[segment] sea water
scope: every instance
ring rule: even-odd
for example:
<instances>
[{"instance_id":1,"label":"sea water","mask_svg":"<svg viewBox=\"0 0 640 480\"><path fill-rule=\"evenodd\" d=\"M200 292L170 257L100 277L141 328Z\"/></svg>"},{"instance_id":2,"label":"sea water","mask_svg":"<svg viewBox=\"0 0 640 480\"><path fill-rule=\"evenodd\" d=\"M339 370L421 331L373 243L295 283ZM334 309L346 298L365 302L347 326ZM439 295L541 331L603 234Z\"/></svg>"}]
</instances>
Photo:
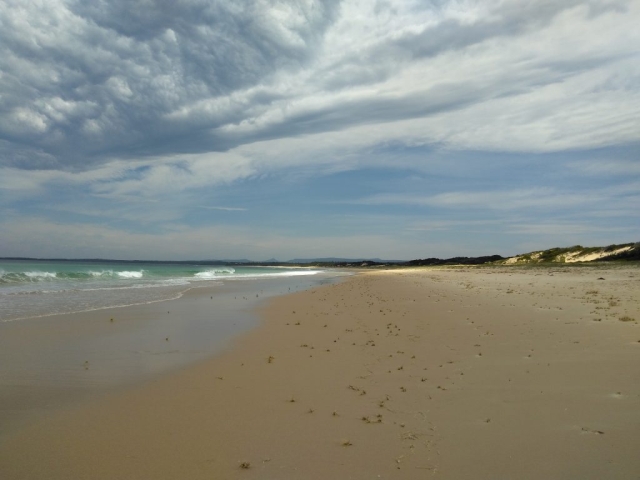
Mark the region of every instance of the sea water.
<instances>
[{"instance_id":1,"label":"sea water","mask_svg":"<svg viewBox=\"0 0 640 480\"><path fill-rule=\"evenodd\" d=\"M319 269L215 265L178 263L161 263L94 261L60 261L0 260L0 322L10 321L66 313L96 310L119 306L136 305L167 300L179 297L191 288L219 285L225 282L247 280L264 282L270 280L275 282L290 277L309 277L324 273Z\"/></svg>"},{"instance_id":2,"label":"sea water","mask_svg":"<svg viewBox=\"0 0 640 480\"><path fill-rule=\"evenodd\" d=\"M344 273L308 268L286 268L174 263L47 261L0 260L0 437L33 418L113 389L133 385L216 354L227 347L235 336L254 327L259 322L253 310L264 299L334 282Z\"/></svg>"}]
</instances>

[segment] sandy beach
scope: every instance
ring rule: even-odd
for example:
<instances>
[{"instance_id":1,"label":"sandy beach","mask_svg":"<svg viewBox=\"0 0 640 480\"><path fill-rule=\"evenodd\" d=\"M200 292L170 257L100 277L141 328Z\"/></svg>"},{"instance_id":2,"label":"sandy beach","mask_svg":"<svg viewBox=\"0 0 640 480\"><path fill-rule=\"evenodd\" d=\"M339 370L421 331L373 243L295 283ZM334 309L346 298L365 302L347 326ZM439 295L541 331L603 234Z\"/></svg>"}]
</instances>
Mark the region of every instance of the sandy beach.
<instances>
[{"instance_id":1,"label":"sandy beach","mask_svg":"<svg viewBox=\"0 0 640 480\"><path fill-rule=\"evenodd\" d=\"M56 411L0 438L0 478L5 479L357 479L640 479L640 269L636 266L560 266L550 267L433 268L362 272L341 282L271 299L260 308L261 325L236 339L224 353L151 380Z\"/></svg>"}]
</instances>

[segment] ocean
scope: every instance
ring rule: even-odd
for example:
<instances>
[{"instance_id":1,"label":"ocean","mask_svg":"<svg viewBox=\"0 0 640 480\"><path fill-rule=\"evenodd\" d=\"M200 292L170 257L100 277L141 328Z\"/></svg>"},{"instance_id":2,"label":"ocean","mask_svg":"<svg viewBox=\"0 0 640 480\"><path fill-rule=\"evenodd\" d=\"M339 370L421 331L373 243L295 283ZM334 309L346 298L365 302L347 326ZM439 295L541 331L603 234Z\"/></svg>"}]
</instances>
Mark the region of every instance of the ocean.
<instances>
[{"instance_id":1,"label":"ocean","mask_svg":"<svg viewBox=\"0 0 640 480\"><path fill-rule=\"evenodd\" d=\"M11 321L58 314L97 310L113 307L152 303L180 297L187 290L199 287L221 285L226 282L255 281L257 286L297 277L313 277L324 272L318 269L235 266L176 263L155 263L102 261L60 261L0 260L0 322Z\"/></svg>"},{"instance_id":2,"label":"ocean","mask_svg":"<svg viewBox=\"0 0 640 480\"><path fill-rule=\"evenodd\" d=\"M217 354L229 346L234 337L260 324L255 308L266 299L337 281L346 273L308 268L253 267L221 265L93 261L42 261L0 260L0 436L24 424L31 418L109 391L139 383Z\"/></svg>"}]
</instances>

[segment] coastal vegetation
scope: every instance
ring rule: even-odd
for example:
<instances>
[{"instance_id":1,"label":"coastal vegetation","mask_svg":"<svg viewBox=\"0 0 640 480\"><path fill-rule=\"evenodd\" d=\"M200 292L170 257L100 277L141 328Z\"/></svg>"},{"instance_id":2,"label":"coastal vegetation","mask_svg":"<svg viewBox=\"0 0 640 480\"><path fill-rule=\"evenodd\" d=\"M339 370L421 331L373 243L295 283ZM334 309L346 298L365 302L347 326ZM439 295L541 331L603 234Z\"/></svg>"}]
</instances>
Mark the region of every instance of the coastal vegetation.
<instances>
[{"instance_id":1,"label":"coastal vegetation","mask_svg":"<svg viewBox=\"0 0 640 480\"><path fill-rule=\"evenodd\" d=\"M622 243L605 246L585 247L581 245L577 245L569 247L556 247L544 250L539 250L507 257L498 254L474 257L458 256L444 259L435 257L409 260L385 260L378 258L369 259L363 258L339 258L335 257L308 259L296 259L285 261L271 259L267 261L233 260L200 260L178 261L81 259L47 259L25 258L0 258L0 260L11 260L71 262L95 262L119 264L158 264L216 266L250 267L254 266L267 267L318 267L322 268L341 267L354 267L363 268L372 267L421 266L474 265L516 265L603 262L618 261L640 261L640 242Z\"/></svg>"},{"instance_id":2,"label":"coastal vegetation","mask_svg":"<svg viewBox=\"0 0 640 480\"><path fill-rule=\"evenodd\" d=\"M576 245L571 247L559 248L558 247L514 256L496 263L508 264L573 263L584 262L624 260L640 260L640 242L635 243L615 244L604 247L584 247L580 245Z\"/></svg>"}]
</instances>

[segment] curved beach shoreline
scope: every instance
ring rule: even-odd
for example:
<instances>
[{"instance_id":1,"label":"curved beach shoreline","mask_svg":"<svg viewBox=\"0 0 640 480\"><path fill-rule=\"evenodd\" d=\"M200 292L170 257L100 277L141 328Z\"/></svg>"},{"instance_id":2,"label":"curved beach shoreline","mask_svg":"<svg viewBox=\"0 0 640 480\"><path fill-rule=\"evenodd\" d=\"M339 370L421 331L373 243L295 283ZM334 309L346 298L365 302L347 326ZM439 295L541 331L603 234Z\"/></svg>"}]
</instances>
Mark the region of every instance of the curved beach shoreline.
<instances>
[{"instance_id":1,"label":"curved beach shoreline","mask_svg":"<svg viewBox=\"0 0 640 480\"><path fill-rule=\"evenodd\" d=\"M190 479L233 478L324 479L329 478L558 479L635 478L640 468L638 456L640 423L640 270L636 267L599 267L414 269L363 273L341 282L275 298L260 307L263 323L235 340L232 347L217 356L44 417L0 440L0 477L10 479L110 479L119 478Z\"/></svg>"}]
</instances>

